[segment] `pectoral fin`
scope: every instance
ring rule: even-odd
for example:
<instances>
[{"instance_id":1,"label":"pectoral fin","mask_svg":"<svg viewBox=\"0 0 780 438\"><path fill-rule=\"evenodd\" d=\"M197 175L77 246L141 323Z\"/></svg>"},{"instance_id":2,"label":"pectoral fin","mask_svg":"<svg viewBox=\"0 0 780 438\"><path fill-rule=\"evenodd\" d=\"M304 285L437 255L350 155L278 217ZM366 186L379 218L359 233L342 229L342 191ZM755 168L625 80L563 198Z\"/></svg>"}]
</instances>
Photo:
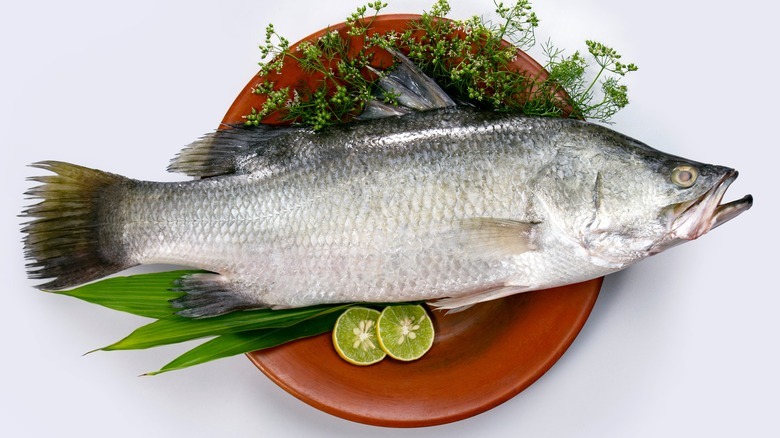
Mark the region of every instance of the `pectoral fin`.
<instances>
[{"instance_id":1,"label":"pectoral fin","mask_svg":"<svg viewBox=\"0 0 780 438\"><path fill-rule=\"evenodd\" d=\"M477 252L486 256L497 257L511 255L518 255L538 249L538 232L539 222L526 222L509 219L493 218L486 217L484 218L472 218L464 220L456 233L460 242L466 251Z\"/></svg>"},{"instance_id":2,"label":"pectoral fin","mask_svg":"<svg viewBox=\"0 0 780 438\"><path fill-rule=\"evenodd\" d=\"M449 310L447 314L458 312L479 303L496 299L501 298L523 292L528 290L528 286L506 285L463 296L444 298L428 303L428 304L437 309Z\"/></svg>"}]
</instances>

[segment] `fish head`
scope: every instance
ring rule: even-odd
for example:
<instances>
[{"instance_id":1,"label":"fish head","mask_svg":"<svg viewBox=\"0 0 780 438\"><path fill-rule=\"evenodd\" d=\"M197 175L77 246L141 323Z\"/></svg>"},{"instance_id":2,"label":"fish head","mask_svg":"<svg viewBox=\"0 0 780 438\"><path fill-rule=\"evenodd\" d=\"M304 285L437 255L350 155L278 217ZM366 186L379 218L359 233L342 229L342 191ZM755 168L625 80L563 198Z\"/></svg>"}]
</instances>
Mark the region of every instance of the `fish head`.
<instances>
[{"instance_id":1,"label":"fish head","mask_svg":"<svg viewBox=\"0 0 780 438\"><path fill-rule=\"evenodd\" d=\"M596 231L602 222L600 215L612 215L609 221L615 224L610 231L623 242L620 263L628 263L658 253L682 243L696 239L752 207L753 199L751 194L730 202L724 202L725 193L738 176L738 171L728 167L703 163L664 153L624 136L621 152L616 154L620 158L607 169L595 195L600 198L601 206L591 231Z\"/></svg>"},{"instance_id":2,"label":"fish head","mask_svg":"<svg viewBox=\"0 0 780 438\"><path fill-rule=\"evenodd\" d=\"M640 142L602 127L593 126L588 144L569 148L563 154L570 157L558 157L557 166L574 169L571 177L552 178L549 194L554 193L557 199L547 195L546 205L558 204L558 222L570 237L584 249L594 264L619 269L648 256L653 255L684 242L696 239L749 209L753 202L751 194L730 202L723 202L728 187L736 180L738 172L732 168L693 161L658 151Z\"/></svg>"},{"instance_id":3,"label":"fish head","mask_svg":"<svg viewBox=\"0 0 780 438\"><path fill-rule=\"evenodd\" d=\"M724 202L725 193L738 176L738 171L727 167L680 161L664 168L676 193L670 198L670 202L659 211L659 220L665 225L666 233L656 243L650 252L654 254L684 242L696 239L752 207L753 199L749 194L737 200Z\"/></svg>"}]
</instances>

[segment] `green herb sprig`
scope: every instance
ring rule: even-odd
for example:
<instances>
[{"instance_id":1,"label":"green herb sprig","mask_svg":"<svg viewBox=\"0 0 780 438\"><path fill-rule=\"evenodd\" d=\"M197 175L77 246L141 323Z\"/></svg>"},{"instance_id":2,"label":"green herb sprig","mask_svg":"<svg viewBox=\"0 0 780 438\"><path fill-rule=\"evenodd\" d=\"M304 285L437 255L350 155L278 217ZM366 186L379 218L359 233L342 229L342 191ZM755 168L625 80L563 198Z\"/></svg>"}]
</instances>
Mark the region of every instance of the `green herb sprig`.
<instances>
[{"instance_id":1,"label":"green herb sprig","mask_svg":"<svg viewBox=\"0 0 780 438\"><path fill-rule=\"evenodd\" d=\"M264 104L245 116L246 125L256 125L274 116L288 122L307 125L317 130L330 125L349 121L360 112L372 95L372 87L378 78L367 71L377 50L387 48L401 51L445 89L459 99L490 110L519 112L527 115L573 117L608 122L613 115L628 104L628 87L621 82L627 73L638 70L634 64L620 62L621 56L613 49L594 41L586 41L590 62L595 64L596 73L591 75L591 64L579 51L567 56L549 41L541 46L549 76L533 77L512 67L519 50L530 51L536 44L535 30L540 21L528 0L519 0L510 5L495 2L495 11L500 19L496 24L477 16L462 20L449 20L450 5L447 0L438 0L419 19L410 21L407 28L399 32L377 33L372 26L375 18L388 4L377 1L360 7L346 19L346 31L329 31L314 42L305 42L292 49L288 40L277 33L273 25L267 26L265 43L260 46L263 59L270 58L269 62L261 64L258 83L253 92L265 98ZM288 62L295 63L305 72L321 79L313 85L276 88L274 79Z\"/></svg>"},{"instance_id":2,"label":"green herb sprig","mask_svg":"<svg viewBox=\"0 0 780 438\"><path fill-rule=\"evenodd\" d=\"M556 48L549 42L543 46L543 50L548 59L546 67L550 73L550 82L557 84L568 92L573 110L572 115L576 117L591 119L607 122L612 116L629 103L627 86L620 83L620 79L630 72L636 71L638 67L634 63L624 64L620 62L621 56L615 50L595 41L587 40L586 44L588 51L599 68L597 72L589 82L585 80L588 65L586 60L578 51L568 57L564 57L561 50ZM596 98L595 88L597 84L601 85L601 100Z\"/></svg>"},{"instance_id":3,"label":"green herb sprig","mask_svg":"<svg viewBox=\"0 0 780 438\"><path fill-rule=\"evenodd\" d=\"M348 36L366 36L375 17L388 4L377 1L361 7L346 20L347 28L345 34L334 30L326 32L314 42L304 41L293 49L286 38L278 34L272 24L267 26L265 42L260 47L263 59L271 57L270 63L261 63L259 75L264 79L252 90L254 94L263 95L266 99L261 108L245 116L247 125L256 125L272 114L283 111L283 119L311 126L315 129L348 121L361 112L364 105L372 96L373 76L367 69L372 59L372 46L366 38L364 46L354 50ZM267 78L280 75L285 62L295 62L306 74L316 79L317 85L313 87L305 86L275 88L275 82ZM365 17L370 8L374 16Z\"/></svg>"}]
</instances>

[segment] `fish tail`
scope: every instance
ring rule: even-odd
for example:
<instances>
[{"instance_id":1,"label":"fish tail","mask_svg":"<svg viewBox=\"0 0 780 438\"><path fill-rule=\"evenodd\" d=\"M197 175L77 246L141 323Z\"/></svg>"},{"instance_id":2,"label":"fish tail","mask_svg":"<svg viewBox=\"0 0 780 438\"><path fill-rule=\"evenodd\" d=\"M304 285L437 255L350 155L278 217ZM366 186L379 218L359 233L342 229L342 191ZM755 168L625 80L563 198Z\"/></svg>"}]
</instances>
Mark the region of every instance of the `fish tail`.
<instances>
[{"instance_id":1,"label":"fish tail","mask_svg":"<svg viewBox=\"0 0 780 438\"><path fill-rule=\"evenodd\" d=\"M20 217L32 218L22 227L25 255L28 260L27 270L29 279L51 279L46 283L36 286L40 289L56 290L79 285L125 269L133 265L123 257L121 246L118 242L108 242L101 238L102 215L116 200L115 188L132 183L130 179L101 171L58 161L42 161L30 166L50 171L56 175L30 177L29 180L43 183L25 192L29 199L41 199L39 203L29 206Z\"/></svg>"}]
</instances>

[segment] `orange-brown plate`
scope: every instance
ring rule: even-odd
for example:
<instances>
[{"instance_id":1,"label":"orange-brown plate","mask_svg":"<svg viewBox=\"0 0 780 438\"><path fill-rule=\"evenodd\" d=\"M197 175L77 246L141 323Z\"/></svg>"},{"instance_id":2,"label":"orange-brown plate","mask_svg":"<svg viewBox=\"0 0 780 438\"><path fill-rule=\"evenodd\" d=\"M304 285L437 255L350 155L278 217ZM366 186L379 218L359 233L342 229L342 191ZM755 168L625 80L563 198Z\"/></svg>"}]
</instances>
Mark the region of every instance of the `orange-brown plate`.
<instances>
[{"instance_id":1,"label":"orange-brown plate","mask_svg":"<svg viewBox=\"0 0 780 438\"><path fill-rule=\"evenodd\" d=\"M407 427L430 426L452 422L478 414L509 400L537 380L559 359L581 330L596 300L601 284L601 279L549 290L526 293L480 304L460 313L446 315L438 311L433 312L436 337L432 349L418 361L407 363L387 359L377 364L365 367L351 365L339 357L332 345L330 333L306 339L271 349L249 353L249 357L261 371L292 395L318 409L349 420L380 426Z\"/></svg>"},{"instance_id":2,"label":"orange-brown plate","mask_svg":"<svg viewBox=\"0 0 780 438\"><path fill-rule=\"evenodd\" d=\"M248 357L260 370L286 391L315 408L349 420L375 425L397 427L413 427L437 425L464 419L492 408L516 395L542 376L561 356L575 339L588 317L599 293L602 279L543 291L531 292L480 304L462 312L448 315L437 311L432 313L437 335L433 347L422 359L407 364L389 359L368 367L357 367L341 359L334 350L329 334L292 342L275 348L249 353ZM225 115L223 123L241 123L243 115L260 106L263 100L250 92L259 79L253 77ZM403 30L413 15L387 15L378 17L374 24L376 31ZM310 79L289 63L277 79L277 86L295 85ZM513 67L538 75L546 74L542 66L520 51ZM313 41L327 31L343 30L344 24L321 30L303 40Z\"/></svg>"}]
</instances>

